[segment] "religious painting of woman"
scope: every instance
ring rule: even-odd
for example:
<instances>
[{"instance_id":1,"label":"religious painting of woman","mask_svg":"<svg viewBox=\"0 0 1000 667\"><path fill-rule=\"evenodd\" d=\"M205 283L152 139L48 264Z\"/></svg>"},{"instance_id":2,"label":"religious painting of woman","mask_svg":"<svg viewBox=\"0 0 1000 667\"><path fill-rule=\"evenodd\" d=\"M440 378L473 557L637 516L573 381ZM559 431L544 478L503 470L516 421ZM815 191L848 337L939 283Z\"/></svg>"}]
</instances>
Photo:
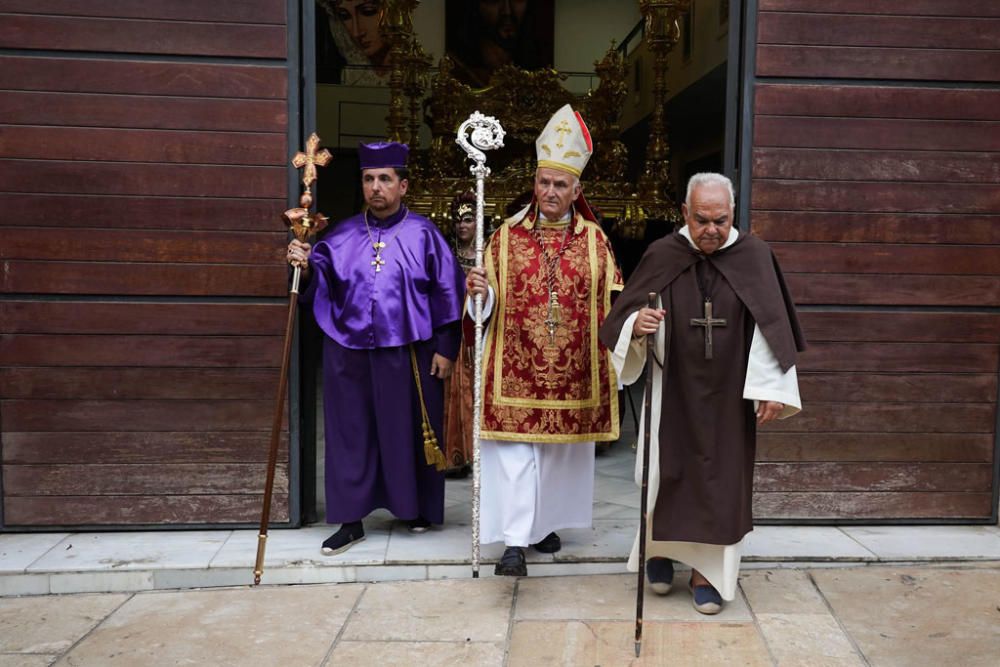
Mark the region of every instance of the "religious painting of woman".
<instances>
[{"instance_id":1,"label":"religious painting of woman","mask_svg":"<svg viewBox=\"0 0 1000 667\"><path fill-rule=\"evenodd\" d=\"M321 83L341 83L351 85L385 85L388 69L389 44L379 30L379 21L384 8L384 0L316 0L318 5L317 18L317 80Z\"/></svg>"},{"instance_id":2,"label":"religious painting of woman","mask_svg":"<svg viewBox=\"0 0 1000 667\"><path fill-rule=\"evenodd\" d=\"M486 87L493 72L504 65L510 64L522 69L530 70L553 66L554 0L446 0L446 52L456 63L455 76L473 87Z\"/></svg>"}]
</instances>

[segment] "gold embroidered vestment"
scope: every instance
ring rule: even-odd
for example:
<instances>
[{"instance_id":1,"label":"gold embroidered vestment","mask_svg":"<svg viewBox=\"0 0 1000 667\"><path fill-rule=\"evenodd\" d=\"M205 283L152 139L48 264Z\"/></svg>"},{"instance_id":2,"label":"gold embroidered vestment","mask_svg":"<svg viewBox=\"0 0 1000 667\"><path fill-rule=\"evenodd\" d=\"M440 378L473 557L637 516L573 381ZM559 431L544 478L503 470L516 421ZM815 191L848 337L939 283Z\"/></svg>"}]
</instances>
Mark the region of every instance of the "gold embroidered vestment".
<instances>
[{"instance_id":1,"label":"gold embroidered vestment","mask_svg":"<svg viewBox=\"0 0 1000 667\"><path fill-rule=\"evenodd\" d=\"M608 239L599 226L577 213L571 223L555 225L543 221L537 231L532 215L503 224L492 237L485 258L488 279L497 297L484 347L482 438L493 440L550 443L617 440L619 433L617 381L607 348L598 340L598 329L611 306L611 292L622 290L622 281ZM546 245L550 259L564 246L550 279L539 240ZM565 224L573 225L568 237Z\"/></svg>"}]
</instances>

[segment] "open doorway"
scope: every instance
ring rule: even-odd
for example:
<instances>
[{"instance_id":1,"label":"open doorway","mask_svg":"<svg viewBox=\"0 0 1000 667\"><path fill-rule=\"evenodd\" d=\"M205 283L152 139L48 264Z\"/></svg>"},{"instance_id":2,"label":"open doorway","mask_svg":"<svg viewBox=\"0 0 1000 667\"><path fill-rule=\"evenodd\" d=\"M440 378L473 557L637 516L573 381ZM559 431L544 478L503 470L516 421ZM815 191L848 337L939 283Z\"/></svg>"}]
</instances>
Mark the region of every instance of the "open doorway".
<instances>
[{"instance_id":1,"label":"open doorway","mask_svg":"<svg viewBox=\"0 0 1000 667\"><path fill-rule=\"evenodd\" d=\"M357 212L362 207L356 152L358 141L384 140L391 93L386 65L370 10L380 3L317 0L312 13L304 12L304 31L312 37L304 42L314 58L304 93L306 125L316 127L334 157L316 191L319 208L334 221ZM699 171L726 171L734 149L738 75L730 70L732 4L726 0L693 0L691 10L677 21L679 39L668 59L665 110L671 151L670 196L679 208L689 176ZM548 1L553 13L553 66L567 75L565 86L575 95L583 95L597 82L593 66L614 38L625 58L627 92L620 119L621 139L628 150L627 179L636 183L643 168L654 108L652 55L643 45L644 28L637 2L626 11L625 4L586 0L594 11L581 11L580 2ZM303 313L300 327L303 437L302 495L304 523L324 522L323 476L324 462L321 358L322 336L309 313ZM433 56L443 55L448 40L446 3L423 3L413 14L414 30L425 49ZM613 238L618 259L627 276L650 241L673 231L666 223L649 224L644 238ZM634 428L627 428L615 449L616 463L604 467L626 472L629 464L616 459L633 457ZM426 122L419 128L420 150L428 148L432 135ZM633 422L632 414L622 406L623 421ZM593 54L579 46L593 43ZM411 205L418 213L430 214Z\"/></svg>"}]
</instances>

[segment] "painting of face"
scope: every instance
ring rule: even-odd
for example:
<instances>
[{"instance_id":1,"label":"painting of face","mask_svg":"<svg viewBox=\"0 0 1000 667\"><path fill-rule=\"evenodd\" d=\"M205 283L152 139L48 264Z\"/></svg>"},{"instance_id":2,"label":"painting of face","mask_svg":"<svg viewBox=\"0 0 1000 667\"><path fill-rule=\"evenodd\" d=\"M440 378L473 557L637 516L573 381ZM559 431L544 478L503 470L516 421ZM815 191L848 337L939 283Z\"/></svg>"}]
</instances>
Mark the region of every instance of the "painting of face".
<instances>
[{"instance_id":1,"label":"painting of face","mask_svg":"<svg viewBox=\"0 0 1000 667\"><path fill-rule=\"evenodd\" d=\"M551 66L553 61L554 0L446 0L445 48L448 55L456 64L455 73L458 78L475 87L486 86L493 72L505 65L513 65L519 68L530 70Z\"/></svg>"},{"instance_id":2,"label":"painting of face","mask_svg":"<svg viewBox=\"0 0 1000 667\"><path fill-rule=\"evenodd\" d=\"M334 0L333 5L333 14L332 19L338 21L360 51L376 65L382 64L387 46L379 31L379 19L381 11L381 2L377 0Z\"/></svg>"},{"instance_id":3,"label":"painting of face","mask_svg":"<svg viewBox=\"0 0 1000 667\"><path fill-rule=\"evenodd\" d=\"M388 72L389 44L380 31L379 25L385 6L384 0L317 0L316 43L316 70L318 83L337 83L361 85L384 85Z\"/></svg>"}]
</instances>

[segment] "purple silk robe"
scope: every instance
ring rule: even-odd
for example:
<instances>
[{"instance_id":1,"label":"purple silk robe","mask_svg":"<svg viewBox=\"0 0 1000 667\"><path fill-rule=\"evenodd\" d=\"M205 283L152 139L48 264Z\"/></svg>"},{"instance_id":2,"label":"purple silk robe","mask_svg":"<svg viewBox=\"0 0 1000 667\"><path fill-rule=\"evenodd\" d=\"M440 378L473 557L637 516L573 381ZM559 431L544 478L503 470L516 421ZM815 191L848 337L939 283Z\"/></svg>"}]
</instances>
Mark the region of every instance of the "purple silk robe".
<instances>
[{"instance_id":1,"label":"purple silk robe","mask_svg":"<svg viewBox=\"0 0 1000 667\"><path fill-rule=\"evenodd\" d=\"M310 257L311 279L300 296L301 303L311 304L316 321L325 334L323 368L326 448L325 475L327 522L340 523L360 520L382 506L403 520L422 517L434 523L443 523L444 477L424 460L420 405L410 361L409 344L414 344L426 407L439 444L443 442L443 382L429 375L433 353L455 360L460 342L460 321L465 293L464 274L442 235L430 221L403 208L383 222L369 214L367 230L363 213L340 221L313 249ZM386 243L380 254L385 264L375 271L373 241Z\"/></svg>"}]
</instances>

